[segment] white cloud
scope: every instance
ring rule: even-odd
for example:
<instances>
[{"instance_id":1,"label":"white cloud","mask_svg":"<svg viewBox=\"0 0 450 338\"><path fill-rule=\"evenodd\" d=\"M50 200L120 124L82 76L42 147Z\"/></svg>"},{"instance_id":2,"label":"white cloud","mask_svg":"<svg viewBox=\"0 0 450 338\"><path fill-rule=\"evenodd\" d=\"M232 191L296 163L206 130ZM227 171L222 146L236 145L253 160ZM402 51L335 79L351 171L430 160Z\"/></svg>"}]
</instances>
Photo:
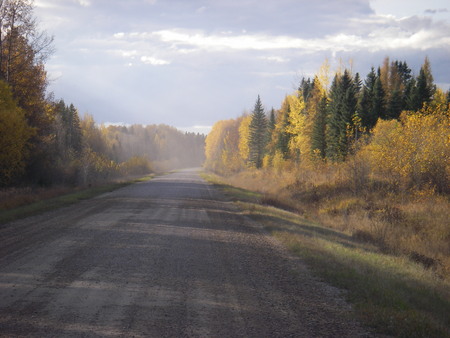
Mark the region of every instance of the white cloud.
<instances>
[{"instance_id":1,"label":"white cloud","mask_svg":"<svg viewBox=\"0 0 450 338\"><path fill-rule=\"evenodd\" d=\"M55 3L48 0L38 0L34 2L35 6L40 8L47 9L54 8L56 7Z\"/></svg>"},{"instance_id":2,"label":"white cloud","mask_svg":"<svg viewBox=\"0 0 450 338\"><path fill-rule=\"evenodd\" d=\"M92 5L91 4L90 0L75 0L76 2L77 3L82 6L84 7L88 7Z\"/></svg>"},{"instance_id":3,"label":"white cloud","mask_svg":"<svg viewBox=\"0 0 450 338\"><path fill-rule=\"evenodd\" d=\"M174 47L184 50L188 47L193 47L209 51L238 50L254 50L259 51L282 50L297 50L307 53L326 51L342 51L349 52L363 50L368 50L372 52L402 48L421 50L436 48L450 48L449 26L443 23L435 24L428 20L423 20L416 18L397 20L391 17L383 17L381 18L370 18L368 23L372 27L362 34L341 33L315 38L306 39L285 35L250 34L230 35L205 34L204 32L172 29L156 31L152 33L139 33L140 38L148 38L152 36ZM268 61L285 62L285 58L271 57L265 57ZM414 24L415 29L411 28Z\"/></svg>"},{"instance_id":4,"label":"white cloud","mask_svg":"<svg viewBox=\"0 0 450 338\"><path fill-rule=\"evenodd\" d=\"M170 61L168 61L160 59L150 56L142 56L140 59L143 63L152 65L157 66L162 65L166 65L170 64Z\"/></svg>"},{"instance_id":5,"label":"white cloud","mask_svg":"<svg viewBox=\"0 0 450 338\"><path fill-rule=\"evenodd\" d=\"M279 56L261 56L260 59L273 62L280 63L285 63L290 61L290 59Z\"/></svg>"},{"instance_id":6,"label":"white cloud","mask_svg":"<svg viewBox=\"0 0 450 338\"><path fill-rule=\"evenodd\" d=\"M137 50L117 50L116 52L121 55L121 56L125 58L129 58L134 59L139 54Z\"/></svg>"}]
</instances>

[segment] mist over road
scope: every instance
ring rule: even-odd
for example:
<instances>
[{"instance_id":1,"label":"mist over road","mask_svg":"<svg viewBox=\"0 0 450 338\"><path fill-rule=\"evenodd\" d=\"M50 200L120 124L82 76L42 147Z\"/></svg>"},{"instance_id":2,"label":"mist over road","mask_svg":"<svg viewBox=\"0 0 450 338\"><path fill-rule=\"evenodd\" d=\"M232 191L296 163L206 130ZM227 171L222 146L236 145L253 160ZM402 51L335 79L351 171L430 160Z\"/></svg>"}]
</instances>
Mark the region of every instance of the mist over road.
<instances>
[{"instance_id":1,"label":"mist over road","mask_svg":"<svg viewBox=\"0 0 450 338\"><path fill-rule=\"evenodd\" d=\"M72 206L0 226L0 336L114 336L159 337L205 336L218 337L262 337L367 336L366 331L352 320L348 307L337 291L313 278L299 260L293 258L256 224L243 215L216 189L203 181L195 170L186 170L127 187Z\"/></svg>"}]
</instances>

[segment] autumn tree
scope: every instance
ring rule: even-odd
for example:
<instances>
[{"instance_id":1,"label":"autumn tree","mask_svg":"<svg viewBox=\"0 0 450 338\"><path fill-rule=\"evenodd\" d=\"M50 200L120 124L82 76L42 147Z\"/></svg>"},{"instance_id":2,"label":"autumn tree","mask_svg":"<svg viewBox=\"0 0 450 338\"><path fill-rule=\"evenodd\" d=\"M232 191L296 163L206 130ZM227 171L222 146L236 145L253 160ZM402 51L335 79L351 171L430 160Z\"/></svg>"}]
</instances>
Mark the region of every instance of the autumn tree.
<instances>
[{"instance_id":1,"label":"autumn tree","mask_svg":"<svg viewBox=\"0 0 450 338\"><path fill-rule=\"evenodd\" d=\"M10 184L13 180L24 172L27 158L29 155L29 141L35 131L27 123L24 112L16 105L9 87L4 81L0 80L0 169L0 185L5 185Z\"/></svg>"},{"instance_id":2,"label":"autumn tree","mask_svg":"<svg viewBox=\"0 0 450 338\"><path fill-rule=\"evenodd\" d=\"M250 128L250 124L252 119L251 115L243 115L240 121L239 132L239 154L243 162L247 164L249 159L249 148Z\"/></svg>"},{"instance_id":3,"label":"autumn tree","mask_svg":"<svg viewBox=\"0 0 450 338\"><path fill-rule=\"evenodd\" d=\"M449 127L450 119L450 106L444 106L438 110L426 106L417 112L409 113L402 113L400 121L381 121L374 129L371 143L365 149L377 173L390 180L396 185L400 184L404 188L418 188L429 187L434 188L438 191L448 193L450 185L450 131Z\"/></svg>"},{"instance_id":4,"label":"autumn tree","mask_svg":"<svg viewBox=\"0 0 450 338\"><path fill-rule=\"evenodd\" d=\"M288 145L290 153L297 162L300 161L300 157L309 152L310 148L309 137L308 133L309 133L307 122L308 117L305 112L305 106L304 97L301 93L297 93L297 95L288 95L286 98L289 105L289 114L288 116L289 124L286 130L291 136Z\"/></svg>"},{"instance_id":5,"label":"autumn tree","mask_svg":"<svg viewBox=\"0 0 450 338\"><path fill-rule=\"evenodd\" d=\"M205 163L205 167L209 169L218 173L224 173L224 163L229 157L229 152L231 148L230 137L230 130L235 128L235 120L222 120L215 123L212 128L210 132L206 138L205 145L205 152L206 158ZM239 145L237 145L235 151L238 155L239 151Z\"/></svg>"},{"instance_id":6,"label":"autumn tree","mask_svg":"<svg viewBox=\"0 0 450 338\"><path fill-rule=\"evenodd\" d=\"M268 125L266 116L259 96L259 94L251 116L252 117L249 128L249 160L256 168L260 168L266 151L266 147L268 140Z\"/></svg>"},{"instance_id":7,"label":"autumn tree","mask_svg":"<svg viewBox=\"0 0 450 338\"><path fill-rule=\"evenodd\" d=\"M36 132L30 141L33 148L28 163L27 178L33 181L42 181L40 176L48 171L50 164L48 150L52 148L48 143L51 138L51 111L46 99L47 77L44 66L44 62L52 52L52 44L53 38L39 31L33 13L33 0L2 0L0 4L0 77L10 86L13 96L19 107L23 110L29 125L34 128Z\"/></svg>"},{"instance_id":8,"label":"autumn tree","mask_svg":"<svg viewBox=\"0 0 450 338\"><path fill-rule=\"evenodd\" d=\"M289 145L290 139L292 135L287 132L290 123L289 119L290 107L288 100L286 96L281 105L281 107L278 111L275 117L275 126L270 136L269 146L268 144L269 152L273 155L277 153L284 159L289 159Z\"/></svg>"}]
</instances>

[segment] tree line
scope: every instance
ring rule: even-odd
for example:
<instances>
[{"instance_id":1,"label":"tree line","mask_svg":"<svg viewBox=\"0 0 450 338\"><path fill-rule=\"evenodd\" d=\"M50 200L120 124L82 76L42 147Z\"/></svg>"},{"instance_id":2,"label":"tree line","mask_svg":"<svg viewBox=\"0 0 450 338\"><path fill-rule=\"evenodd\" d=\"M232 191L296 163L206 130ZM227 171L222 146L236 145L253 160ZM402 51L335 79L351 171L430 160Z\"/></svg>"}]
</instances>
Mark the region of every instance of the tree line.
<instances>
[{"instance_id":1,"label":"tree line","mask_svg":"<svg viewBox=\"0 0 450 338\"><path fill-rule=\"evenodd\" d=\"M285 97L279 109L265 112L259 95L251 114L243 114L240 118L216 122L206 140L206 167L219 173L228 175L250 168L291 168L309 164L346 162L357 156L372 164L372 174L390 175L406 185L431 185L440 190L448 190L450 170L450 130L449 126L450 108L450 90L446 93L434 84L430 63L427 57L416 77L405 61L391 61L387 57L380 67L371 69L364 78L348 69L340 69L331 74L328 63L324 63L318 73L311 78L302 78L296 92Z\"/></svg>"},{"instance_id":2,"label":"tree line","mask_svg":"<svg viewBox=\"0 0 450 338\"><path fill-rule=\"evenodd\" d=\"M9 186L21 184L41 185L64 184L89 184L121 175L146 173L155 168L167 169L200 165L204 158L204 136L192 133L184 133L166 125L134 126L105 126L96 124L92 116L87 114L82 118L73 103L68 105L62 100L55 100L51 93L47 92L49 82L44 63L53 52L53 38L44 32L39 31L33 12L33 0L0 0L0 186Z\"/></svg>"}]
</instances>

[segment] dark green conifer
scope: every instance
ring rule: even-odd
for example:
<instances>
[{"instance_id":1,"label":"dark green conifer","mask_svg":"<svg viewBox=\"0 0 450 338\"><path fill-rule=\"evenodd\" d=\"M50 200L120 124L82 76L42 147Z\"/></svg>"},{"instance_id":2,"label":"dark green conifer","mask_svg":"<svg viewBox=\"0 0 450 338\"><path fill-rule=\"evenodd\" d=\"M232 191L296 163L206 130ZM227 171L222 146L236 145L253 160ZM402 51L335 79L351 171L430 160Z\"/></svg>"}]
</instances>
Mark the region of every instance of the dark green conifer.
<instances>
[{"instance_id":1,"label":"dark green conifer","mask_svg":"<svg viewBox=\"0 0 450 338\"><path fill-rule=\"evenodd\" d=\"M260 168L262 165L262 161L265 154L268 137L268 125L266 116L259 95L256 102L254 109L252 113L252 117L249 128L249 160L256 168Z\"/></svg>"},{"instance_id":2,"label":"dark green conifer","mask_svg":"<svg viewBox=\"0 0 450 338\"><path fill-rule=\"evenodd\" d=\"M313 122L311 138L311 147L313 152L318 150L320 154L320 157L325 158L326 154L326 150L327 146L326 141L327 114L327 99L324 95L320 100L317 108L317 112L315 118Z\"/></svg>"},{"instance_id":3,"label":"dark green conifer","mask_svg":"<svg viewBox=\"0 0 450 338\"><path fill-rule=\"evenodd\" d=\"M349 152L350 142L348 135L348 131L353 127L353 118L356 113L356 87L352 78L348 70L345 70L342 76L335 75L330 91L330 102L328 106L328 116L327 120L328 124L326 141L327 143L327 149L326 151L327 157L335 161L344 160Z\"/></svg>"}]
</instances>

